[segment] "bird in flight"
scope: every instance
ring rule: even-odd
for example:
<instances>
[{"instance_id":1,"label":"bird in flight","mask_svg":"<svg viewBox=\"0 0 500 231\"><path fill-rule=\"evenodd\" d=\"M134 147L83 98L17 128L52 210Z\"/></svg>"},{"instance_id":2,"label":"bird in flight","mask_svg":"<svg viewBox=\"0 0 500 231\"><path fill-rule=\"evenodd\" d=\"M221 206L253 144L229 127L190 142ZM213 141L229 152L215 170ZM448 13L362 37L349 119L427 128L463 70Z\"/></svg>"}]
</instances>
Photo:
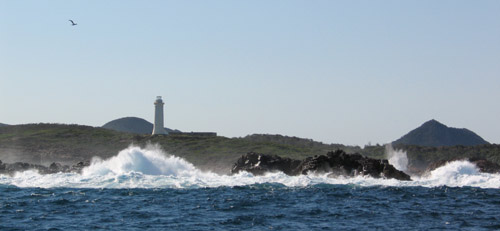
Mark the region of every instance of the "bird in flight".
<instances>
[{"instance_id":1,"label":"bird in flight","mask_svg":"<svg viewBox=\"0 0 500 231\"><path fill-rule=\"evenodd\" d=\"M69 20L72 24L72 26L76 26L78 24L73 21L74 20Z\"/></svg>"}]
</instances>

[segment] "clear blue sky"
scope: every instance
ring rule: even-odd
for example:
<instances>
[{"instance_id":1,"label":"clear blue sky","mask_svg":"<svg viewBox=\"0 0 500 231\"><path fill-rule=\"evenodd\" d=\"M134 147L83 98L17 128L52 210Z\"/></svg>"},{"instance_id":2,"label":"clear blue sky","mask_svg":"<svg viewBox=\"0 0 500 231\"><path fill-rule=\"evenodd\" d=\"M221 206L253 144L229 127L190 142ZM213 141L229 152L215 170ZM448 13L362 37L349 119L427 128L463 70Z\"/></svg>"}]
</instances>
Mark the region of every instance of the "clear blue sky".
<instances>
[{"instance_id":1,"label":"clear blue sky","mask_svg":"<svg viewBox=\"0 0 500 231\"><path fill-rule=\"evenodd\" d=\"M393 141L428 120L435 119L449 126L471 129L490 142L500 143L500 1L292 1L29 1L0 1L0 123L15 124L45 122L71 123L100 126L111 120L127 116L137 116L153 122L153 102L158 94L165 98L165 123L167 127L187 131L214 131L224 136L236 137L254 133L265 133L304 137L325 142L362 145ZM67 19L72 19L79 25L72 27Z\"/></svg>"}]
</instances>

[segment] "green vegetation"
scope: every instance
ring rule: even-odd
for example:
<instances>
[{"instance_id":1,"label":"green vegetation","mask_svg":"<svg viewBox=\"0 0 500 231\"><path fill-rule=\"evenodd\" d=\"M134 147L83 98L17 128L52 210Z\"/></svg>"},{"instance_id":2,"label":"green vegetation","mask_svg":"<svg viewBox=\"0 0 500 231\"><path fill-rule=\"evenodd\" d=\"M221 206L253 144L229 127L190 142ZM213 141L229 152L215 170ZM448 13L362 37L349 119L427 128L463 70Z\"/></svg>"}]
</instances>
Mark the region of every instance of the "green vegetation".
<instances>
[{"instance_id":1,"label":"green vegetation","mask_svg":"<svg viewBox=\"0 0 500 231\"><path fill-rule=\"evenodd\" d=\"M325 154L329 151L344 147L343 145L328 145L313 141L294 137L288 137L276 135L253 135L242 138L210 137L199 137L173 134L168 136L135 136L135 143L141 146L149 144L157 144L168 153L176 155L184 158L202 169L210 170L222 173L227 173L240 156L249 152L254 152L298 159L302 159L309 156L320 155Z\"/></svg>"},{"instance_id":2,"label":"green vegetation","mask_svg":"<svg viewBox=\"0 0 500 231\"><path fill-rule=\"evenodd\" d=\"M249 152L255 152L299 159L309 156L320 155L345 146L341 145L327 145L309 140L291 137L264 135L254 135L241 138L211 137L200 137L185 135L151 136L128 133L93 127L76 125L46 124L29 124L4 127L0 128L0 159L6 162L21 161L39 164L49 164L54 161L72 164L81 161L89 160L95 156L106 158L116 155L119 151L133 144L143 147L150 145L157 145L167 153L182 157L202 169L223 173L227 173L235 162L240 156Z\"/></svg>"},{"instance_id":3,"label":"green vegetation","mask_svg":"<svg viewBox=\"0 0 500 231\"><path fill-rule=\"evenodd\" d=\"M105 157L115 155L116 151L127 147L130 143L132 135L113 131L101 128L96 128L88 126L74 125L50 124L28 124L24 125L7 126L0 128L0 159L6 162L19 161L23 161L38 164L46 164L50 162L57 161L65 163L71 163L88 160L95 156L100 156Z\"/></svg>"},{"instance_id":4,"label":"green vegetation","mask_svg":"<svg viewBox=\"0 0 500 231\"><path fill-rule=\"evenodd\" d=\"M326 144L307 139L277 135L251 135L240 138L212 137L200 137L184 135L155 136L134 134L93 127L77 125L47 124L29 124L0 127L0 160L7 162L21 161L46 165L56 161L69 164L89 160L95 156L106 158L116 155L119 151L133 144L143 147L150 145L157 145L166 152L183 158L204 170L210 170L221 173L228 173L233 164L240 156L249 152L255 152L299 159L316 155L323 155L332 150L342 149L349 153L356 152L374 158L385 158L385 147L380 145L360 147L337 144ZM491 145L440 147L427 147L404 145L398 145L394 148L406 150L411 164L417 167L425 167L429 163L436 160L466 157L482 157L500 164L500 145Z\"/></svg>"}]
</instances>

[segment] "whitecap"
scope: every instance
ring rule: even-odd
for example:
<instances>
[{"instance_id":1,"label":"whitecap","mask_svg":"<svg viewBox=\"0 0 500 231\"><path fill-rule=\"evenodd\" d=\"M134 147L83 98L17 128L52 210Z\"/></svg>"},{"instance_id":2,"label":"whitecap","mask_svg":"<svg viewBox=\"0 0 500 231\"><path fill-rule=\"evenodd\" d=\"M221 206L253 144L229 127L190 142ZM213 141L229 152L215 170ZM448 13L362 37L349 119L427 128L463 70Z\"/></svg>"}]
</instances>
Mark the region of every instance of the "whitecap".
<instances>
[{"instance_id":1,"label":"whitecap","mask_svg":"<svg viewBox=\"0 0 500 231\"><path fill-rule=\"evenodd\" d=\"M221 175L210 172L204 172L198 169L194 165L183 159L166 153L156 147L141 148L132 146L121 151L115 156L105 160L94 159L91 165L83 169L82 174L72 173L61 173L41 175L35 171L18 172L13 176L0 175L0 184L21 187L33 187L50 188L57 187L80 188L185 188L218 187L225 186L229 187L271 183L279 184L289 187L305 187L320 184L371 186L379 186L377 185L400 187L411 186L436 187L443 186L460 187L467 186L485 188L500 188L500 174L480 173L475 165L467 161L454 161L434 170L424 177L414 177L413 181L400 181L393 179L374 178L366 176L346 177L330 177L326 174L314 174L295 176L289 176L281 172L268 173L262 176L255 176L250 173L242 172L232 175Z\"/></svg>"}]
</instances>

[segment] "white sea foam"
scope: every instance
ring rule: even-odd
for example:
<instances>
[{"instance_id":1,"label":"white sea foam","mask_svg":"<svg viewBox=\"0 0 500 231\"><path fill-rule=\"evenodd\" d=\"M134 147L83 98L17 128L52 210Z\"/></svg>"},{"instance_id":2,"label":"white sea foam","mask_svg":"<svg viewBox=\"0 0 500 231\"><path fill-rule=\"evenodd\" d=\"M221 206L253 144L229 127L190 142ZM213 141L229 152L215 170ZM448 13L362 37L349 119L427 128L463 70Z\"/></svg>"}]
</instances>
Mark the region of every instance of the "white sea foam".
<instances>
[{"instance_id":1,"label":"white sea foam","mask_svg":"<svg viewBox=\"0 0 500 231\"><path fill-rule=\"evenodd\" d=\"M147 149L142 149L138 147L129 147L129 148L121 151L115 156L107 160L94 159L89 167L82 170L82 175L87 176L98 176L110 174L121 175L132 172L136 172L148 175L162 175L185 176L197 171L195 167L190 163L178 157L170 155L166 155L156 148L151 147Z\"/></svg>"},{"instance_id":2,"label":"white sea foam","mask_svg":"<svg viewBox=\"0 0 500 231\"><path fill-rule=\"evenodd\" d=\"M480 173L472 163L465 161L455 161L434 170L426 177L416 178L411 181L400 181L393 179L378 179L360 176L348 178L342 177L336 178L328 177L327 174L313 175L289 176L281 172L269 173L263 176L254 176L250 173L244 172L230 176L200 171L190 163L178 157L166 154L160 150L152 147L144 149L136 147L130 147L118 153L118 155L106 160L94 160L91 165L83 170L82 174L70 173L62 173L42 175L34 171L19 172L12 176L0 175L0 184L7 185L14 185L20 187L40 187L44 188L59 187L82 188L188 188L230 186L240 186L264 183L278 183L290 187L303 187L318 184L349 184L363 186L373 186L378 185L402 187L407 186L417 186L430 187L445 186L459 187L466 186L486 188L500 188L500 174L494 174Z\"/></svg>"}]
</instances>

